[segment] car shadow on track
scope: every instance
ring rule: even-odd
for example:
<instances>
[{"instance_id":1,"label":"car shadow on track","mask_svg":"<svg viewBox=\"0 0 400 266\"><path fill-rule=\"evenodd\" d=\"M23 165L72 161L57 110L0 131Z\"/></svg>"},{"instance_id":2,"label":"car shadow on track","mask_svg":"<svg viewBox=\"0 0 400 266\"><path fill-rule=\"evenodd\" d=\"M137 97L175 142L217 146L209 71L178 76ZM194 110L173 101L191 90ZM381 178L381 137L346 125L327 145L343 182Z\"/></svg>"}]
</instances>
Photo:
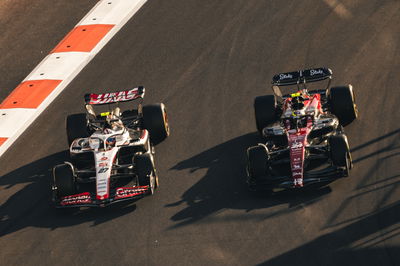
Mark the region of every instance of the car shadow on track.
<instances>
[{"instance_id":1,"label":"car shadow on track","mask_svg":"<svg viewBox=\"0 0 400 266\"><path fill-rule=\"evenodd\" d=\"M103 208L87 208L55 209L51 204L51 169L54 165L62 162L68 158L68 151L62 151L31 163L15 170L0 177L0 185L5 192L8 189L15 189L14 186L23 186L22 190L17 188L17 192L8 198L0 207L0 237L30 226L53 229L61 227L66 227L87 222L92 222L92 226L98 225L129 213L136 209L136 205L131 202L123 202Z\"/></svg>"},{"instance_id":2,"label":"car shadow on track","mask_svg":"<svg viewBox=\"0 0 400 266\"><path fill-rule=\"evenodd\" d=\"M348 195L326 219L326 224L322 229L329 231L323 234L317 238L294 249L290 250L259 264L264 266L287 265L389 265L399 265L400 257L400 249L398 245L400 237L400 202L398 198L398 192L400 188L400 174L394 164L399 157L399 142L400 128L386 134L372 139L352 149L355 166L368 169L363 176L359 176L352 193ZM341 214L347 210L354 208L355 205L359 208L362 215L355 213L350 216ZM379 169L389 161L393 160L391 165L395 169ZM367 203L368 208L361 205L364 199Z\"/></svg>"},{"instance_id":3,"label":"car shadow on track","mask_svg":"<svg viewBox=\"0 0 400 266\"><path fill-rule=\"evenodd\" d=\"M400 227L397 225L400 218L400 203L397 202L348 225L342 228L323 235L307 243L260 264L265 266L286 265L366 265L397 265L400 260L400 247L388 245L383 242L400 237Z\"/></svg>"},{"instance_id":4,"label":"car shadow on track","mask_svg":"<svg viewBox=\"0 0 400 266\"><path fill-rule=\"evenodd\" d=\"M246 149L262 141L255 132L238 137L216 146L188 159L180 162L170 169L181 171L187 169L191 172L201 169L207 169L205 176L182 195L180 201L168 204L167 207L176 206L186 204L186 207L170 218L178 223L173 228L192 223L200 220L223 209L241 209L249 212L256 209L268 208L276 205L287 204L288 208L280 208L280 210L269 212L263 218L268 218L294 211L307 205L312 204L320 200L331 191L329 187L311 190L299 191L284 191L271 195L264 195L247 190L245 164L246 166Z\"/></svg>"}]
</instances>

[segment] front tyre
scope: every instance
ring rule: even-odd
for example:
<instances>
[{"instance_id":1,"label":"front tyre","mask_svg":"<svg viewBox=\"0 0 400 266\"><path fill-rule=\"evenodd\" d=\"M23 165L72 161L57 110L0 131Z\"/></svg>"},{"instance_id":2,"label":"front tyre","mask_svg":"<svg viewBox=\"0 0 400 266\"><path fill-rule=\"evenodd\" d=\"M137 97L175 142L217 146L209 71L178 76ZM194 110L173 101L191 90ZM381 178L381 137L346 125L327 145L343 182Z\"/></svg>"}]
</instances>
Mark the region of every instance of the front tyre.
<instances>
[{"instance_id":1,"label":"front tyre","mask_svg":"<svg viewBox=\"0 0 400 266\"><path fill-rule=\"evenodd\" d=\"M330 136L328 140L329 142L331 160L333 165L338 167L342 167L344 170L344 176L348 176L349 175L349 171L352 167L352 160L348 143L346 135L342 134L340 135L336 135Z\"/></svg>"},{"instance_id":2,"label":"front tyre","mask_svg":"<svg viewBox=\"0 0 400 266\"><path fill-rule=\"evenodd\" d=\"M162 102L157 104L147 105L143 106L143 124L144 128L150 132L150 138L153 144L157 144L161 142L165 139L170 135L170 131L167 111L165 106Z\"/></svg>"},{"instance_id":3,"label":"front tyre","mask_svg":"<svg viewBox=\"0 0 400 266\"><path fill-rule=\"evenodd\" d=\"M247 168L249 179L249 185L251 186L253 182L254 184L257 183L257 180L264 178L267 176L268 166L268 154L266 148L266 147L259 145L260 146L256 146L248 148L247 153Z\"/></svg>"},{"instance_id":4,"label":"front tyre","mask_svg":"<svg viewBox=\"0 0 400 266\"><path fill-rule=\"evenodd\" d=\"M57 196L60 197L76 194L76 184L74 172L72 165L65 163L67 164L64 164L58 165L53 168L53 172L54 184L57 189Z\"/></svg>"},{"instance_id":5,"label":"front tyre","mask_svg":"<svg viewBox=\"0 0 400 266\"><path fill-rule=\"evenodd\" d=\"M133 159L133 161L135 169L138 179L138 185L141 186L148 186L149 188L149 193L150 195L154 194L155 189L157 186L157 176L152 157L152 155L148 154L141 154L139 155L135 155Z\"/></svg>"}]
</instances>

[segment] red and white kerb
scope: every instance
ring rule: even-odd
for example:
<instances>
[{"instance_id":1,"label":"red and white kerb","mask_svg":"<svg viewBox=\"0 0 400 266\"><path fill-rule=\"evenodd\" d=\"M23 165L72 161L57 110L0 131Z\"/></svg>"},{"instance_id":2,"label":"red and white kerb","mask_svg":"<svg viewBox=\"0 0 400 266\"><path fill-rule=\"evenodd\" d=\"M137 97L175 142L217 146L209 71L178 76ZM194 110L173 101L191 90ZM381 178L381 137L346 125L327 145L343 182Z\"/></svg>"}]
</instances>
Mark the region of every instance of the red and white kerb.
<instances>
[{"instance_id":1,"label":"red and white kerb","mask_svg":"<svg viewBox=\"0 0 400 266\"><path fill-rule=\"evenodd\" d=\"M140 9L147 0L100 0L94 7L65 37L21 83L14 90L0 105L0 157L11 145L33 122L61 92L72 80L90 61L134 14Z\"/></svg>"}]
</instances>

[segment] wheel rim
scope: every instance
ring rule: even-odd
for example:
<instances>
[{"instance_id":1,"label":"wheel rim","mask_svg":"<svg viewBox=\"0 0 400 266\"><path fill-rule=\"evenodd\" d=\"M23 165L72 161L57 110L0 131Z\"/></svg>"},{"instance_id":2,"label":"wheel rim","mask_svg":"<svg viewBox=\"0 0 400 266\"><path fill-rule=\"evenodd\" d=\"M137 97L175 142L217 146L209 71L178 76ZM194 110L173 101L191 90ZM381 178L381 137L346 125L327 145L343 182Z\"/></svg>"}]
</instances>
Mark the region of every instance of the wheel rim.
<instances>
[{"instance_id":1,"label":"wheel rim","mask_svg":"<svg viewBox=\"0 0 400 266\"><path fill-rule=\"evenodd\" d=\"M167 114L166 109L163 105L163 115L164 125L167 136L169 136L170 132L169 125L168 116Z\"/></svg>"},{"instance_id":2,"label":"wheel rim","mask_svg":"<svg viewBox=\"0 0 400 266\"><path fill-rule=\"evenodd\" d=\"M357 108L355 96L352 86L351 85L351 90L353 105L353 107L355 118L359 117L358 116L358 108Z\"/></svg>"},{"instance_id":3,"label":"wheel rim","mask_svg":"<svg viewBox=\"0 0 400 266\"><path fill-rule=\"evenodd\" d=\"M150 178L150 193L151 195L154 194L156 179L154 172L153 170L152 172L149 178Z\"/></svg>"},{"instance_id":4,"label":"wheel rim","mask_svg":"<svg viewBox=\"0 0 400 266\"><path fill-rule=\"evenodd\" d=\"M349 155L350 154L346 153L346 163L345 176L348 176L349 174L350 164Z\"/></svg>"}]
</instances>

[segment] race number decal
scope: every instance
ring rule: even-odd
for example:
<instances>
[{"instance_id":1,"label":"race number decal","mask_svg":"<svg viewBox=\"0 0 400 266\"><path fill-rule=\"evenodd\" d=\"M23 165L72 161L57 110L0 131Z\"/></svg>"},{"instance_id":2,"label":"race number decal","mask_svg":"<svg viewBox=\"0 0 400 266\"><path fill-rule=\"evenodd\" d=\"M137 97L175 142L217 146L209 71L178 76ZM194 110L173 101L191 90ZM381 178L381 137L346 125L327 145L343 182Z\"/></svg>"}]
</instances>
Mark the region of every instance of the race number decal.
<instances>
[{"instance_id":1,"label":"race number decal","mask_svg":"<svg viewBox=\"0 0 400 266\"><path fill-rule=\"evenodd\" d=\"M99 173L103 173L107 172L109 168L102 168L97 172Z\"/></svg>"}]
</instances>

